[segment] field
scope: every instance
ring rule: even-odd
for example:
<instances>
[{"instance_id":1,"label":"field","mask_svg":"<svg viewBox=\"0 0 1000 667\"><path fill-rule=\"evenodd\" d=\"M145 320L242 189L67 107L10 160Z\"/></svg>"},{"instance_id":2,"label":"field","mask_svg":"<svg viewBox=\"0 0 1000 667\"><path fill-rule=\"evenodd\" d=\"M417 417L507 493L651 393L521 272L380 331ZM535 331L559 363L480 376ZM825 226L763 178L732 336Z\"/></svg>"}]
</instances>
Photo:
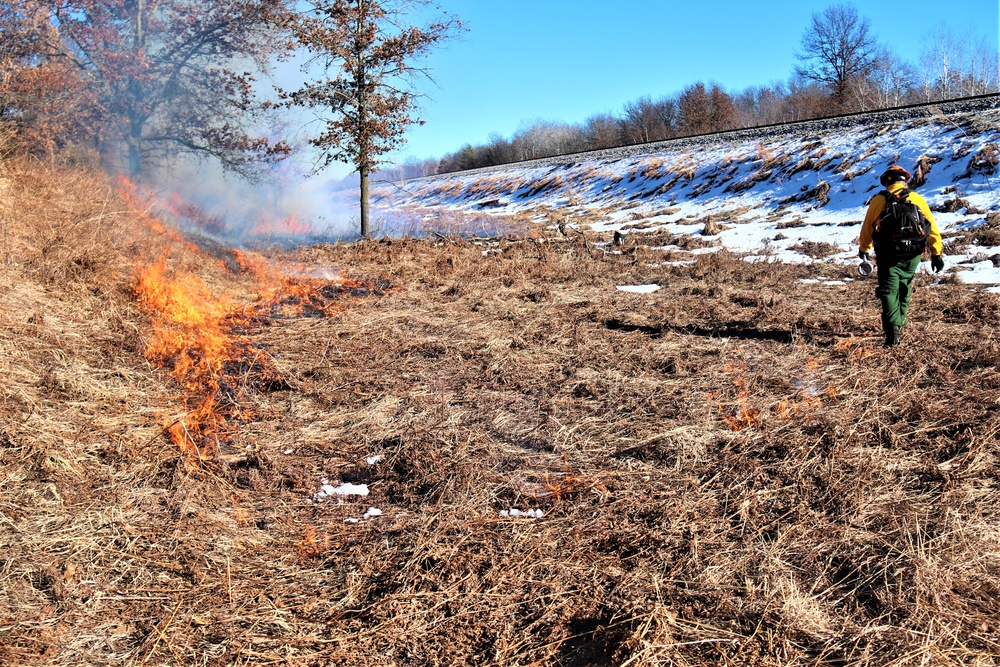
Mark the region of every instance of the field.
<instances>
[{"instance_id":1,"label":"field","mask_svg":"<svg viewBox=\"0 0 1000 667\"><path fill-rule=\"evenodd\" d=\"M1000 446L999 297L957 283L918 289L902 347L883 351L872 281L833 286L799 281L846 276L843 265L750 263L726 252L702 255L693 264L669 265L670 253L646 247L638 230L620 255L594 251L572 236L551 244L517 235L482 245L451 236L324 245L239 255L159 229L136 202L100 177L7 160L0 171L0 371L5 377L0 403L0 664L25 665L984 665L1000 662ZM205 303L195 327L168 326L141 287L155 265ZM209 347L184 347L215 327L236 357L205 367ZM316 498L323 481L366 485L371 495ZM660 284L652 295L618 291L616 285ZM174 346L169 354L149 351L164 332ZM291 284L318 289L321 297L290 293Z\"/></svg>"}]
</instances>

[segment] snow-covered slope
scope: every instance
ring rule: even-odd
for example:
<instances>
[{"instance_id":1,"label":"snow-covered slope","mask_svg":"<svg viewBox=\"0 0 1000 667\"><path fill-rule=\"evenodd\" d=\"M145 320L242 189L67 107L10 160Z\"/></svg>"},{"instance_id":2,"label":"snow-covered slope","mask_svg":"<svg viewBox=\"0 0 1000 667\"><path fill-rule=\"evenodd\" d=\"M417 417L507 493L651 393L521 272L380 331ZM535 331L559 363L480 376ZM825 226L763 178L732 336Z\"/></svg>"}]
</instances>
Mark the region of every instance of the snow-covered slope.
<instances>
[{"instance_id":1,"label":"snow-covered slope","mask_svg":"<svg viewBox=\"0 0 1000 667\"><path fill-rule=\"evenodd\" d=\"M867 201L881 189L877 178L890 164L900 164L916 175L910 186L928 198L945 239L949 265L967 282L1000 285L1000 110L995 108L949 113L930 107L904 119L876 115L860 125L822 128L818 123L791 126L755 136L748 132L662 143L638 153L634 147L620 155L607 152L434 177L376 187L373 193L381 209L426 217L462 213L472 220L529 214L538 225L570 224L607 241L614 230L642 243L639 233L666 232L683 237L687 235L748 255L748 259L770 258L805 263L818 258L847 262L856 259L856 244Z\"/></svg>"}]
</instances>

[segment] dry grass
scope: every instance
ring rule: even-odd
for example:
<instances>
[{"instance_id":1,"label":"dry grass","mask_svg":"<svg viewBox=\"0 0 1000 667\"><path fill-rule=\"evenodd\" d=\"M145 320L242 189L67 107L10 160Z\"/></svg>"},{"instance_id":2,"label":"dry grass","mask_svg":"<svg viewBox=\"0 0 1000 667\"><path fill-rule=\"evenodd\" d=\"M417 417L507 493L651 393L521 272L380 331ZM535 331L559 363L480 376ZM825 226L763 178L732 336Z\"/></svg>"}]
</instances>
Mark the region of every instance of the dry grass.
<instances>
[{"instance_id":1,"label":"dry grass","mask_svg":"<svg viewBox=\"0 0 1000 667\"><path fill-rule=\"evenodd\" d=\"M878 312L868 283L818 289L796 279L837 268L748 264L723 251L684 266L657 265L667 255L638 247L632 261L602 260L579 246L504 241L488 251L462 240L405 240L311 247L273 257L391 281L395 291L348 301L338 317L277 319L247 335L272 357L288 388L250 397L255 415L208 466L191 466L162 435L159 418L184 406L184 396L141 358L144 322L130 302L131 267L159 244L100 182L7 166L6 248L0 306L4 374L0 444L0 588L0 662L19 665L658 665L991 665L1000 660L1000 499L997 484L1000 307L995 296L952 285L918 291L904 346L888 355L877 347ZM171 263L197 269L212 288L253 299L245 279L174 248ZM365 502L312 503L321 477L370 485ZM615 284L660 283L653 296L618 292ZM544 510L540 520L501 517L509 508ZM371 505L384 510L379 519L347 524Z\"/></svg>"}]
</instances>

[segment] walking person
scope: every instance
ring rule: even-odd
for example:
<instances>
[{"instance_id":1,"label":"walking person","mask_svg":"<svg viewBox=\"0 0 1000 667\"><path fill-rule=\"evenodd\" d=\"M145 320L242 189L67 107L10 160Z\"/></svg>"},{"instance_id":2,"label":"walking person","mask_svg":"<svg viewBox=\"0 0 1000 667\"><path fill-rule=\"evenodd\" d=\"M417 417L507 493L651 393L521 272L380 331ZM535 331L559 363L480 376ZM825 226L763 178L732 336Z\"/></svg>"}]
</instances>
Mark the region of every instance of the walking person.
<instances>
[{"instance_id":1,"label":"walking person","mask_svg":"<svg viewBox=\"0 0 1000 667\"><path fill-rule=\"evenodd\" d=\"M869 251L874 247L878 278L876 293L881 302L883 331L885 335L885 347L889 348L899 344L902 327L907 323L907 314L912 294L912 285L915 274L925 250L930 250L932 270L937 273L944 269L942 238L926 200L906 187L911 174L898 165L892 165L882 175L879 180L885 189L871 199L862 228L859 241L859 257L864 260L870 260Z\"/></svg>"}]
</instances>

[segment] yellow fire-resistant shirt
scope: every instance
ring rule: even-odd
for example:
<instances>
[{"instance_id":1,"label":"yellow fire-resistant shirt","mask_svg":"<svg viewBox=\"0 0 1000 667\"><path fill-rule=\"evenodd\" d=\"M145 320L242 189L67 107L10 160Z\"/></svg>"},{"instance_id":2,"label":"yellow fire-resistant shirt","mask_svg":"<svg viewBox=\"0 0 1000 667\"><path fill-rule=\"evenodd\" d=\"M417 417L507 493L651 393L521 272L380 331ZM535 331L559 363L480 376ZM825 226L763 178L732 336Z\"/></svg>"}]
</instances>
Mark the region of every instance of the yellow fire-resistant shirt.
<instances>
[{"instance_id":1,"label":"yellow fire-resistant shirt","mask_svg":"<svg viewBox=\"0 0 1000 667\"><path fill-rule=\"evenodd\" d=\"M870 202L862 228L859 241L859 251L867 252L873 247L873 233L877 231L879 218L886 204L886 199L882 194L878 194ZM930 232L928 240L928 246L932 255L941 255L943 251L942 239L931 211L925 199L914 191L908 195L907 200L917 205L930 224ZM906 187L905 183L897 182L888 186L887 190L894 195Z\"/></svg>"}]
</instances>

